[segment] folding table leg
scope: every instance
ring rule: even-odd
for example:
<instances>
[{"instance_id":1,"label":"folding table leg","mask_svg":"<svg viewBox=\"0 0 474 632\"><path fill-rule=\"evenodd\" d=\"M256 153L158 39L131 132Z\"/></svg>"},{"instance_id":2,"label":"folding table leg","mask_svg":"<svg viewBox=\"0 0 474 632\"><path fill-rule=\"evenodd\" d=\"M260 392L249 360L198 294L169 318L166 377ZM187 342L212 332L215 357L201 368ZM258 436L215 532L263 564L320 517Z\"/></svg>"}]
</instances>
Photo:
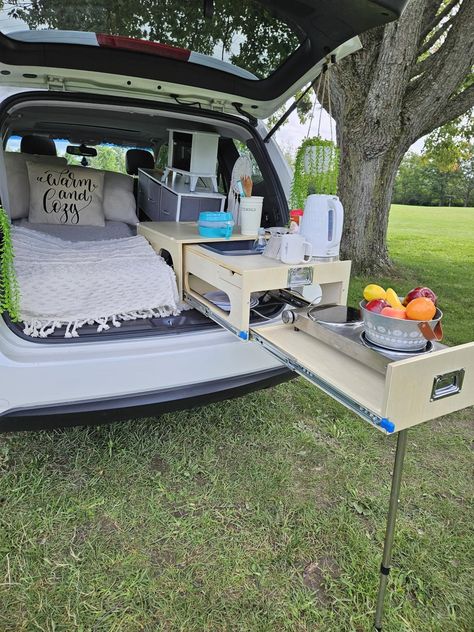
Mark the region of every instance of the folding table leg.
<instances>
[{"instance_id":1,"label":"folding table leg","mask_svg":"<svg viewBox=\"0 0 474 632\"><path fill-rule=\"evenodd\" d=\"M392 548L394 537L396 520L404 459L406 451L408 429L400 431L398 437L391 488L390 502L386 530L383 555L380 573L380 580L377 600L375 620L375 630L382 631L382 621L385 595L387 586L392 554Z\"/></svg>"}]
</instances>

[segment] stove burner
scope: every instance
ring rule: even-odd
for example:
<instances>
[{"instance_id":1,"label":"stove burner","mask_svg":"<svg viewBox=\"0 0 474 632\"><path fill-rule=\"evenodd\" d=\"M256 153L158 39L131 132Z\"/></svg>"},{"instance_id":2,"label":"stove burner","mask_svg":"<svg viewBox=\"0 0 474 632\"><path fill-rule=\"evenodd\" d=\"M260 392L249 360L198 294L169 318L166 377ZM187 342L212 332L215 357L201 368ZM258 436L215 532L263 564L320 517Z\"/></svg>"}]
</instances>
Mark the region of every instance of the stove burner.
<instances>
[{"instance_id":1,"label":"stove burner","mask_svg":"<svg viewBox=\"0 0 474 632\"><path fill-rule=\"evenodd\" d=\"M429 353L433 350L433 343L428 340L424 348L420 350L408 350L402 351L389 349L382 346L376 344L366 338L365 332L360 333L360 340L365 346L385 355L391 358L397 357L404 358L418 355L422 354Z\"/></svg>"},{"instance_id":2,"label":"stove burner","mask_svg":"<svg viewBox=\"0 0 474 632\"><path fill-rule=\"evenodd\" d=\"M325 325L340 326L355 326L362 325L360 310L350 307L333 305L328 307L320 307L316 306L309 309L308 312L308 316L311 320Z\"/></svg>"}]
</instances>

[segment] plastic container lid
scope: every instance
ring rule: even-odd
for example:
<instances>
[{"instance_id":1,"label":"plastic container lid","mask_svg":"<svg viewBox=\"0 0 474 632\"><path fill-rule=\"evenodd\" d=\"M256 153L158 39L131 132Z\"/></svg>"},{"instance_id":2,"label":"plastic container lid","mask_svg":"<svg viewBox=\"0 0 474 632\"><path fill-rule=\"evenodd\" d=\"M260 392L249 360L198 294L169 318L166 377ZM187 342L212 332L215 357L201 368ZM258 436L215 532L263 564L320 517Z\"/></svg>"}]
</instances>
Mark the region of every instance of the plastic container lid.
<instances>
[{"instance_id":1,"label":"plastic container lid","mask_svg":"<svg viewBox=\"0 0 474 632\"><path fill-rule=\"evenodd\" d=\"M206 211L204 212L200 212L199 217L199 221L214 222L218 221L219 222L232 221L233 217L232 213L228 212L217 212Z\"/></svg>"},{"instance_id":2,"label":"plastic container lid","mask_svg":"<svg viewBox=\"0 0 474 632\"><path fill-rule=\"evenodd\" d=\"M233 228L234 222L231 220L219 222L213 221L207 221L199 220L198 225L199 227L220 228L226 228L231 225Z\"/></svg>"}]
</instances>

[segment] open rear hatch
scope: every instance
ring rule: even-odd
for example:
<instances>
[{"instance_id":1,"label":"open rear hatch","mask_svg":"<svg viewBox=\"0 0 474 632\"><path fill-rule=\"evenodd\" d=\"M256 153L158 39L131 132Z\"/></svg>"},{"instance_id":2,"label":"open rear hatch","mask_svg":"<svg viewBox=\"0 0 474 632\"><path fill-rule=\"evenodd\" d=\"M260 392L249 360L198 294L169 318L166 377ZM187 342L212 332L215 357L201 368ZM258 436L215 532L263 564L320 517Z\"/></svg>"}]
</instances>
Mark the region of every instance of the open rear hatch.
<instances>
[{"instance_id":1,"label":"open rear hatch","mask_svg":"<svg viewBox=\"0 0 474 632\"><path fill-rule=\"evenodd\" d=\"M407 0L268 0L198 0L194 1L170 0L152 3L141 0L114 2L107 0L84 0L79 6L74 0L54 0L31 2L14 0L4 3L0 15L0 85L52 89L190 103L231 113L244 112L262 120L272 114L303 86L314 80L328 54L335 53L337 60L361 47L357 34L396 19L400 14Z\"/></svg>"}]
</instances>

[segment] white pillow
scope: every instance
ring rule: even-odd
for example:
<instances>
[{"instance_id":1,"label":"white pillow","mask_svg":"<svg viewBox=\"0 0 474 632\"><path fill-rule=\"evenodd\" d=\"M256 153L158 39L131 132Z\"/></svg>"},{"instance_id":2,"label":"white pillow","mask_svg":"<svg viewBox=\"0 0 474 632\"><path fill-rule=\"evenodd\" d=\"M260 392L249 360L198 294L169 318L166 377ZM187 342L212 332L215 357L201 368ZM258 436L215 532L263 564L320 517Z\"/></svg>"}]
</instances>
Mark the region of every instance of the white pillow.
<instances>
[{"instance_id":1,"label":"white pillow","mask_svg":"<svg viewBox=\"0 0 474 632\"><path fill-rule=\"evenodd\" d=\"M90 170L80 167L66 165L62 166L40 164L27 161L30 190L29 222L34 223L89 226L104 226L103 196L104 190L104 172L96 170Z\"/></svg>"},{"instance_id":2,"label":"white pillow","mask_svg":"<svg viewBox=\"0 0 474 632\"><path fill-rule=\"evenodd\" d=\"M110 171L105 171L105 182L103 207L106 220L119 221L132 225L136 225L139 221L136 212L136 202L133 190L134 188L134 178L128 175Z\"/></svg>"},{"instance_id":3,"label":"white pillow","mask_svg":"<svg viewBox=\"0 0 474 632\"><path fill-rule=\"evenodd\" d=\"M136 202L134 194L134 178L126 174L104 170L100 170L88 167L83 167L85 172L104 173L104 191L103 206L105 219L112 221L119 221L135 226L139 221L136 212Z\"/></svg>"},{"instance_id":4,"label":"white pillow","mask_svg":"<svg viewBox=\"0 0 474 632\"><path fill-rule=\"evenodd\" d=\"M28 218L29 208L29 183L26 162L31 162L54 165L64 165L68 163L65 158L50 156L37 155L13 152L5 152L4 156L10 205L10 214L12 219Z\"/></svg>"}]
</instances>

